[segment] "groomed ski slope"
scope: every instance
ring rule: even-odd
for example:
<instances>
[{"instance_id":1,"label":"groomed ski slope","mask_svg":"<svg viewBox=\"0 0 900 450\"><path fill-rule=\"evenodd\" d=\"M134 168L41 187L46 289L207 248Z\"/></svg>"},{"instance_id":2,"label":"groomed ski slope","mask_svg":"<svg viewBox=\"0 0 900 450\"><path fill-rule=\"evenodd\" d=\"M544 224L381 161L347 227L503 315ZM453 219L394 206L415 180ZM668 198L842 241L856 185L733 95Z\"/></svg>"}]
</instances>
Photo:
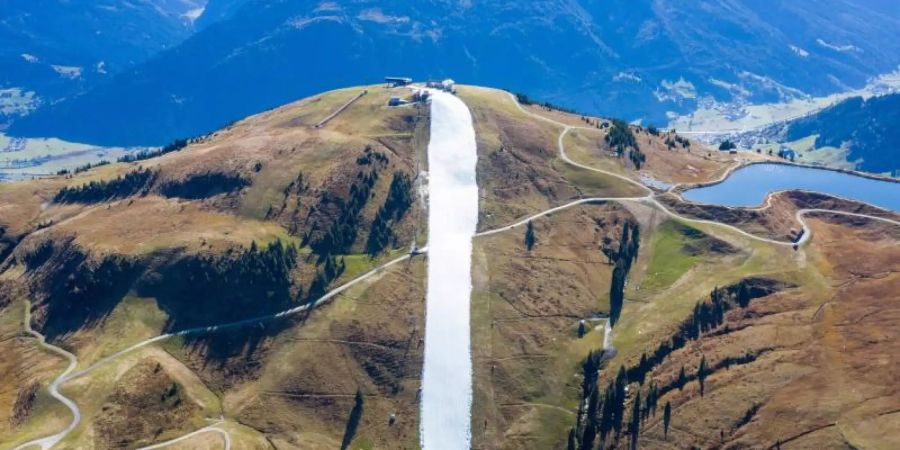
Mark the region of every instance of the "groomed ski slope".
<instances>
[{"instance_id":1,"label":"groomed ski slope","mask_svg":"<svg viewBox=\"0 0 900 450\"><path fill-rule=\"evenodd\" d=\"M470 312L472 240L475 233L478 216L478 190L476 182L476 143L471 114L466 105L455 96L444 92L431 91L431 131L428 149L429 190L428 253L425 343L421 405L420 440L424 450L469 449L471 438L472 369L470 347Z\"/></svg>"}]
</instances>

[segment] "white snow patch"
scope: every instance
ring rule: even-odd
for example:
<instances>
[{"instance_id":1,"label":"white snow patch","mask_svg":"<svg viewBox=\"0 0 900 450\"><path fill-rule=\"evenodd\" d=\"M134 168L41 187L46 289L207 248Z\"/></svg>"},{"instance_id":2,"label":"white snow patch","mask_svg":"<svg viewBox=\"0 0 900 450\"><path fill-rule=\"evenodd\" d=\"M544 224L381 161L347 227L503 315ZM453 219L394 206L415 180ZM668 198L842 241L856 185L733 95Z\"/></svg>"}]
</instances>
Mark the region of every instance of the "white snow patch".
<instances>
[{"instance_id":1,"label":"white snow patch","mask_svg":"<svg viewBox=\"0 0 900 450\"><path fill-rule=\"evenodd\" d=\"M790 87L780 83L769 77L760 75L747 71L743 71L737 75L743 80L757 83L764 88L776 91L782 100L789 100L795 98L806 98L809 96L806 93L798 89Z\"/></svg>"},{"instance_id":2,"label":"white snow patch","mask_svg":"<svg viewBox=\"0 0 900 450\"><path fill-rule=\"evenodd\" d=\"M359 20L375 22L381 24L387 24L408 23L411 19L407 16L395 16L384 14L380 8L372 8L361 11L357 17Z\"/></svg>"},{"instance_id":3,"label":"white snow patch","mask_svg":"<svg viewBox=\"0 0 900 450\"><path fill-rule=\"evenodd\" d=\"M470 346L470 316L472 241L478 217L478 189L476 181L476 142L471 113L463 102L452 94L431 89L431 134L428 149L429 181L429 222L425 342L420 423L420 442L424 450L470 448L471 435L472 369Z\"/></svg>"},{"instance_id":4,"label":"white snow patch","mask_svg":"<svg viewBox=\"0 0 900 450\"><path fill-rule=\"evenodd\" d=\"M33 55L26 53L21 54L21 56L26 62L31 63L35 63L39 62L39 58Z\"/></svg>"},{"instance_id":5,"label":"white snow patch","mask_svg":"<svg viewBox=\"0 0 900 450\"><path fill-rule=\"evenodd\" d=\"M807 58L809 56L809 52L805 50L804 49L794 45L789 45L789 47L793 53L803 58Z\"/></svg>"},{"instance_id":6,"label":"white snow patch","mask_svg":"<svg viewBox=\"0 0 900 450\"><path fill-rule=\"evenodd\" d=\"M202 15L205 10L205 7L200 7L194 8L184 13L183 17L190 21L192 24Z\"/></svg>"},{"instance_id":7,"label":"white snow patch","mask_svg":"<svg viewBox=\"0 0 900 450\"><path fill-rule=\"evenodd\" d=\"M844 53L851 52L862 52L861 49L851 44L847 44L843 45L829 43L824 40L820 38L816 38L816 42L823 47L836 51Z\"/></svg>"},{"instance_id":8,"label":"white snow patch","mask_svg":"<svg viewBox=\"0 0 900 450\"><path fill-rule=\"evenodd\" d=\"M327 1L319 4L313 12L334 11L338 11L342 9L336 2Z\"/></svg>"},{"instance_id":9,"label":"white snow patch","mask_svg":"<svg viewBox=\"0 0 900 450\"><path fill-rule=\"evenodd\" d=\"M0 89L0 116L25 115L36 109L39 103L39 99L34 91L26 91L18 87L10 87L12 88Z\"/></svg>"},{"instance_id":10,"label":"white snow patch","mask_svg":"<svg viewBox=\"0 0 900 450\"><path fill-rule=\"evenodd\" d=\"M71 79L75 79L80 77L83 69L81 67L75 66L51 65L52 69L60 75L67 78Z\"/></svg>"},{"instance_id":11,"label":"white snow patch","mask_svg":"<svg viewBox=\"0 0 900 450\"><path fill-rule=\"evenodd\" d=\"M319 22L324 22L329 21L341 23L344 20L338 16L318 16L316 17L299 17L293 18L288 21L288 25L300 30L312 24Z\"/></svg>"},{"instance_id":12,"label":"white snow patch","mask_svg":"<svg viewBox=\"0 0 900 450\"><path fill-rule=\"evenodd\" d=\"M669 101L678 101L684 99L693 99L697 97L697 92L695 87L691 82L686 80L682 77L675 81L662 80L660 87L656 89L655 94L657 98L660 102Z\"/></svg>"},{"instance_id":13,"label":"white snow patch","mask_svg":"<svg viewBox=\"0 0 900 450\"><path fill-rule=\"evenodd\" d=\"M107 74L105 61L100 61L95 65L95 69L97 73L103 74Z\"/></svg>"},{"instance_id":14,"label":"white snow patch","mask_svg":"<svg viewBox=\"0 0 900 450\"><path fill-rule=\"evenodd\" d=\"M745 97L750 95L750 92L742 86L738 84L731 83L721 80L714 78L710 78L708 81L713 85L720 87L729 91L734 95L739 96L743 96Z\"/></svg>"},{"instance_id":15,"label":"white snow patch","mask_svg":"<svg viewBox=\"0 0 900 450\"><path fill-rule=\"evenodd\" d=\"M639 76L633 73L623 72L619 72L613 77L613 81L625 81L640 82L643 80Z\"/></svg>"}]
</instances>

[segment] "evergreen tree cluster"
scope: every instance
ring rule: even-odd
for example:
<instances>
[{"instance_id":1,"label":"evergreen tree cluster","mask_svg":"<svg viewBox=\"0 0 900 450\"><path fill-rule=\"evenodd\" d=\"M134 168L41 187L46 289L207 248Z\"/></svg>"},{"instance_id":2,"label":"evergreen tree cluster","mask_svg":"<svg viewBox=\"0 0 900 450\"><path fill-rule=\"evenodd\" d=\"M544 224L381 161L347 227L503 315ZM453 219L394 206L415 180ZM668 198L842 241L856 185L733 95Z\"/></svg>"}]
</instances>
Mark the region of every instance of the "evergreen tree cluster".
<instances>
[{"instance_id":1,"label":"evergreen tree cluster","mask_svg":"<svg viewBox=\"0 0 900 450\"><path fill-rule=\"evenodd\" d=\"M625 150L629 148L636 150L639 149L636 139L628 124L620 119L612 119L610 128L604 139L609 146L614 149L617 154L621 156L625 154Z\"/></svg>"},{"instance_id":2,"label":"evergreen tree cluster","mask_svg":"<svg viewBox=\"0 0 900 450\"><path fill-rule=\"evenodd\" d=\"M652 355L642 354L639 364L629 367L620 367L614 380L610 380L603 391L597 385L603 357L603 352L591 352L582 363L582 397L575 426L570 430L568 448L579 449L606 448L607 444L618 442L623 432L627 431L630 437L630 448L636 448L642 422L656 415L659 398L674 389L683 389L686 384L695 380L699 381L703 396L707 376L722 368L750 362L756 359L759 353L748 353L738 356L727 357L714 364L709 364L703 355L696 371L689 373L683 366L675 379L666 384L659 385L654 381L642 392L638 386L631 404L631 413L626 425L625 418L627 394L626 387L633 383L643 387L648 373L674 351L684 346L688 340L699 338L700 333L713 330L723 322L724 313L735 307L746 307L752 299L770 293L765 289L753 289L747 282L743 281L724 289L713 289L709 301L699 302L691 317L684 321L678 331L670 340L662 343ZM616 262L623 270L632 264L638 249L635 241L639 238L637 224L625 223ZM664 412L664 425L666 435L671 419L671 406L667 401ZM594 447L599 436L600 447Z\"/></svg>"},{"instance_id":3,"label":"evergreen tree cluster","mask_svg":"<svg viewBox=\"0 0 900 450\"><path fill-rule=\"evenodd\" d=\"M628 152L629 158L634 165L637 170L640 170L643 164L646 160L646 155L636 147Z\"/></svg>"},{"instance_id":4,"label":"evergreen tree cluster","mask_svg":"<svg viewBox=\"0 0 900 450\"><path fill-rule=\"evenodd\" d=\"M373 196L372 191L379 177L379 170L389 163L388 157L380 152L373 150L371 146L366 146L361 156L357 157L356 162L360 169L350 187L349 196L346 200L330 191L325 191L321 196L315 209L321 211L329 211L336 207L337 211L327 216L334 218L326 230L320 232L317 225L307 232L304 237L304 244L308 243L313 250L320 256L349 253L358 236L362 212L369 200ZM396 193L394 201L402 201L402 193ZM402 186L398 185L395 189L399 190ZM298 177L298 181L302 184L302 179ZM399 205L391 205L391 209Z\"/></svg>"},{"instance_id":5,"label":"evergreen tree cluster","mask_svg":"<svg viewBox=\"0 0 900 450\"><path fill-rule=\"evenodd\" d=\"M612 273L612 278L610 288L610 325L614 326L620 316L624 301L624 291L626 279L632 265L638 254L640 242L640 233L639 226L635 223L628 221L624 223L616 258L615 266Z\"/></svg>"},{"instance_id":6,"label":"evergreen tree cluster","mask_svg":"<svg viewBox=\"0 0 900 450\"><path fill-rule=\"evenodd\" d=\"M547 101L543 101L543 102L532 99L526 94L517 92L518 93L514 93L518 102L522 105L526 106L531 105L537 105L547 110L555 110L572 114L579 114L578 112L571 108L564 107Z\"/></svg>"},{"instance_id":7,"label":"evergreen tree cluster","mask_svg":"<svg viewBox=\"0 0 900 450\"><path fill-rule=\"evenodd\" d=\"M724 322L724 314L736 306L743 308L749 305L751 298L751 291L746 282L742 281L731 287L724 289L715 288L710 294L710 299L696 304L691 316L681 323L677 332L667 341L660 344L652 354L642 354L639 363L627 369L628 378L630 382L643 383L647 374L673 352L685 346L688 341L699 339L701 334L715 329Z\"/></svg>"},{"instance_id":8,"label":"evergreen tree cluster","mask_svg":"<svg viewBox=\"0 0 900 450\"><path fill-rule=\"evenodd\" d=\"M294 197L292 202L295 207L288 228L290 234L294 235L298 234L298 231L301 224L297 217L299 208L302 206L302 199L301 195L307 192L310 188L309 183L305 180L302 172L299 172L296 178L283 189L283 195L281 204L277 208L273 205L270 205L266 214L266 219L270 220L280 216L289 208L289 200Z\"/></svg>"},{"instance_id":9,"label":"evergreen tree cluster","mask_svg":"<svg viewBox=\"0 0 900 450\"><path fill-rule=\"evenodd\" d=\"M321 267L317 269L316 274L311 284L307 294L307 301L315 301L326 293L330 284L344 272L346 265L343 257L337 258L333 255L328 255L323 257Z\"/></svg>"},{"instance_id":10,"label":"evergreen tree cluster","mask_svg":"<svg viewBox=\"0 0 900 450\"><path fill-rule=\"evenodd\" d=\"M674 379L665 384L661 385L658 389L658 395L661 396L675 389L683 390L686 385L695 380L699 382L702 396L705 390L705 379L711 374L722 369L727 369L733 366L747 364L756 360L760 354L767 352L770 349L764 349L753 352L749 351L737 356L727 356L713 364L707 363L703 355L700 364L695 372L690 372L683 366L680 368L678 376Z\"/></svg>"},{"instance_id":11,"label":"evergreen tree cluster","mask_svg":"<svg viewBox=\"0 0 900 450\"><path fill-rule=\"evenodd\" d=\"M687 150L690 146L690 142L689 140L678 135L673 133L672 133L666 137L665 142L668 150L672 150L678 145Z\"/></svg>"},{"instance_id":12,"label":"evergreen tree cluster","mask_svg":"<svg viewBox=\"0 0 900 450\"><path fill-rule=\"evenodd\" d=\"M145 287L151 291L146 294L156 297L175 320L182 321L176 325L182 327L201 325L207 323L210 309L215 309L217 321L222 322L247 318L247 310L263 314L283 309L297 298L290 292L294 281L291 275L297 260L299 250L292 244L283 244L279 239L260 249L254 241L249 248L232 250L224 254L212 254L187 257L168 267L158 281Z\"/></svg>"},{"instance_id":13,"label":"evergreen tree cluster","mask_svg":"<svg viewBox=\"0 0 900 450\"><path fill-rule=\"evenodd\" d=\"M109 160L102 160L95 163L89 163L76 167L71 171L64 169L57 171L57 175L77 174L92 169L92 168L104 166L110 164Z\"/></svg>"},{"instance_id":14,"label":"evergreen tree cluster","mask_svg":"<svg viewBox=\"0 0 900 450\"><path fill-rule=\"evenodd\" d=\"M349 253L357 237L361 218L361 213L371 196L372 190L378 178L378 171L371 170L366 172L360 171L351 186L349 199L345 200L329 192L325 192L320 200L320 205L330 203L336 205L338 209L335 219L331 223L329 228L317 239L310 242L310 246L317 254L325 256L335 254Z\"/></svg>"},{"instance_id":15,"label":"evergreen tree cluster","mask_svg":"<svg viewBox=\"0 0 900 450\"><path fill-rule=\"evenodd\" d=\"M720 144L718 148L721 151L727 151L732 150L737 148L737 145L731 141L726 139L726 140L721 143Z\"/></svg>"},{"instance_id":16,"label":"evergreen tree cluster","mask_svg":"<svg viewBox=\"0 0 900 450\"><path fill-rule=\"evenodd\" d=\"M371 227L366 246L368 254L374 257L397 240L391 228L391 225L400 221L405 215L412 205L413 199L411 178L404 172L400 171L394 173L387 197L384 203L379 209Z\"/></svg>"},{"instance_id":17,"label":"evergreen tree cluster","mask_svg":"<svg viewBox=\"0 0 900 450\"><path fill-rule=\"evenodd\" d=\"M193 138L189 139L177 139L161 148L154 150L142 150L136 153L128 154L118 158L117 162L122 162L129 163L149 159L169 153L182 150L184 148L189 144L199 141L199 138Z\"/></svg>"},{"instance_id":18,"label":"evergreen tree cluster","mask_svg":"<svg viewBox=\"0 0 900 450\"><path fill-rule=\"evenodd\" d=\"M210 197L221 193L237 191L249 185L250 181L236 174L216 172L207 172L204 173L192 175L182 180L173 180L167 181L160 186L160 193L164 196L170 198L201 199Z\"/></svg>"},{"instance_id":19,"label":"evergreen tree cluster","mask_svg":"<svg viewBox=\"0 0 900 450\"><path fill-rule=\"evenodd\" d=\"M100 258L92 257L68 238L54 240L48 239L30 251L24 259L27 268L44 268L33 273L39 280L35 285L34 297L41 299L46 308L41 331L51 339L93 324L107 316L131 287L142 266L136 259L116 254L104 255Z\"/></svg>"},{"instance_id":20,"label":"evergreen tree cluster","mask_svg":"<svg viewBox=\"0 0 900 450\"><path fill-rule=\"evenodd\" d=\"M525 94L523 93L515 93L514 95L516 96L517 102L521 104L521 105L528 106L533 104L532 100Z\"/></svg>"},{"instance_id":21,"label":"evergreen tree cluster","mask_svg":"<svg viewBox=\"0 0 900 450\"><path fill-rule=\"evenodd\" d=\"M357 165L364 166L371 165L376 163L380 163L385 165L389 162L388 158L384 153L377 151L373 150L371 146L366 146L364 150L363 155L357 157L356 161Z\"/></svg>"},{"instance_id":22,"label":"evergreen tree cluster","mask_svg":"<svg viewBox=\"0 0 900 450\"><path fill-rule=\"evenodd\" d=\"M108 181L92 181L77 187L64 187L55 195L53 201L57 203L93 203L131 196L141 192L145 194L158 174L148 169L138 169Z\"/></svg>"}]
</instances>

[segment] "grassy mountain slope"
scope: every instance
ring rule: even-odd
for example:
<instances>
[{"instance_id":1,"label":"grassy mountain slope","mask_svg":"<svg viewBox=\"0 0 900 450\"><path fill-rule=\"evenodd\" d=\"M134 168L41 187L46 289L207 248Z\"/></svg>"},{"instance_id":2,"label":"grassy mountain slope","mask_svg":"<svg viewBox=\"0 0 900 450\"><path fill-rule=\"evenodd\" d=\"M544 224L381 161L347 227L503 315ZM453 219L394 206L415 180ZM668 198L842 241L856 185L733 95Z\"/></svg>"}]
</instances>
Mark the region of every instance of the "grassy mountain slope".
<instances>
[{"instance_id":1,"label":"grassy mountain slope","mask_svg":"<svg viewBox=\"0 0 900 450\"><path fill-rule=\"evenodd\" d=\"M162 156L135 162L113 164L78 174L0 186L4 236L9 240L0 287L3 319L23 318L24 300L33 301L33 325L53 342L78 354L82 368L119 349L162 332L238 320L284 310L315 299L331 285L345 282L409 246L421 217L413 186L391 187L401 174L415 180L418 156L427 141L428 110L414 106L387 108L392 91L368 86L368 93L321 129L314 126L364 88L328 92L242 121ZM63 388L82 406L85 422L69 439L70 445L103 448L159 442L221 414L234 418L225 426L240 428L235 420L257 428L247 432L246 445L264 432L272 439L302 446L305 441L331 447L340 440L349 407L342 397L361 389L367 396L367 415L358 432L361 438L380 443L416 439L415 406L420 349L416 344L422 329L422 287L406 282L422 273L420 261L386 275L376 289L347 294L373 297L371 308L343 299L313 316L297 316L268 325L153 345ZM385 248L370 249L372 224L394 190L411 196L403 211L388 222ZM28 386L52 374L42 355L12 349L15 363L31 361L35 368L16 376L16 385ZM27 403L8 423L31 423L43 416L50 430L67 413L39 408L43 403ZM16 425L0 427L0 440L11 443L40 431ZM348 375L328 390L323 382L331 372ZM4 385L5 397L20 398L19 389ZM402 416L391 428L386 425L388 414ZM144 389L159 385L162 398ZM183 408L155 404L157 397ZM299 352L297 339L309 342ZM280 419L268 414L283 409Z\"/></svg>"},{"instance_id":2,"label":"grassy mountain slope","mask_svg":"<svg viewBox=\"0 0 900 450\"><path fill-rule=\"evenodd\" d=\"M854 163L858 169L871 172L897 174L900 170L900 136L897 130L900 125L900 93L864 99L857 97L846 100L809 117L792 122L787 129L787 139L793 141L809 136L815 135L815 148L829 147L848 148L846 159Z\"/></svg>"},{"instance_id":3,"label":"grassy mountain slope","mask_svg":"<svg viewBox=\"0 0 900 450\"><path fill-rule=\"evenodd\" d=\"M897 228L861 218L822 214L808 217L813 239L797 249L756 240L725 227L688 220L693 217L730 224L761 236L786 240L796 237L795 213L801 208L824 208L875 214L871 207L810 193L779 193L766 208L728 208L684 203L675 191L656 198L688 219L673 218L646 201L587 203L533 219L530 249L524 226L473 239L472 345L473 349L473 448L626 448L634 434L645 448L816 446L893 447L897 428L894 349L897 275L889 268L900 252ZM11 357L0 362L0 449L65 428L69 415L46 389L63 364L21 333L30 301L33 327L78 356L80 370L121 349L164 332L243 319L295 307L407 251L411 242L426 243L425 196L420 195L430 111L424 105L386 106L391 95L409 95L409 90L369 86L331 91L253 116L149 159L106 165L76 174L0 185L0 352ZM229 434L235 448L335 448L348 440L351 448L417 448L419 387L423 348L427 254L396 263L310 311L246 326L166 339L129 353L63 385L62 392L77 402L85 419L62 444L74 448L113 448L158 443L214 423ZM739 157L646 128L529 104L520 109L509 92L461 85L458 93L472 111L478 153L479 231L491 230L574 200L602 196L642 196L647 192L627 181L650 177L673 184L717 180ZM580 127L563 138L567 155L579 164L603 168L621 178L575 166L561 159L557 145L562 126L540 118ZM596 432L618 407L623 420L600 439ZM184 444L193 447L221 445L218 436L208 433ZM365 90L364 94L323 127L320 121ZM644 413L637 433L628 423L636 403ZM612 313L618 318L610 337L601 325ZM672 407L668 433L662 422L664 404ZM622 395L610 392L621 368ZM373 235L385 247L372 252ZM698 372L705 360L702 396ZM602 353L607 340L616 351Z\"/></svg>"}]
</instances>

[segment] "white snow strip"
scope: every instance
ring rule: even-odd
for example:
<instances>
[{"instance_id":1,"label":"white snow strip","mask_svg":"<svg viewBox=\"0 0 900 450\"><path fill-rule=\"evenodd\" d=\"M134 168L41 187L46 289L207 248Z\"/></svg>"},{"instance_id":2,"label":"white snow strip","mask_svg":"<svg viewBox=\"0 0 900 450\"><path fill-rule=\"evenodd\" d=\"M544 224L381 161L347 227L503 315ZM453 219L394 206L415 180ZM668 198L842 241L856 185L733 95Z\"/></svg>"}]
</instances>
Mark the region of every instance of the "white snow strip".
<instances>
[{"instance_id":1,"label":"white snow strip","mask_svg":"<svg viewBox=\"0 0 900 450\"><path fill-rule=\"evenodd\" d=\"M469 449L471 438L472 367L470 349L470 313L472 241L478 219L478 191L476 181L476 143L471 114L465 104L454 95L431 90L431 134L428 150L429 180L429 250L427 276L425 347L422 388L420 432L421 446L426 450L453 449Z\"/></svg>"}]
</instances>

